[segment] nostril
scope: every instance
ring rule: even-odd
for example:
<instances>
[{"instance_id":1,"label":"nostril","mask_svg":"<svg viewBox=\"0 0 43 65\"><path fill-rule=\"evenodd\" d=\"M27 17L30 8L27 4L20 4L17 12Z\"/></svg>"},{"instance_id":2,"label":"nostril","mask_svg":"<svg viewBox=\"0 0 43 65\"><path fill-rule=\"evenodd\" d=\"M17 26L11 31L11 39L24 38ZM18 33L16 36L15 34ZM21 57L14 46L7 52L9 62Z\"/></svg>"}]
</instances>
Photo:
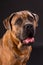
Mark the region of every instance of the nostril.
<instances>
[{"instance_id":1,"label":"nostril","mask_svg":"<svg viewBox=\"0 0 43 65\"><path fill-rule=\"evenodd\" d=\"M29 29L33 28L33 25L29 24L26 24L24 27L24 29Z\"/></svg>"},{"instance_id":2,"label":"nostril","mask_svg":"<svg viewBox=\"0 0 43 65\"><path fill-rule=\"evenodd\" d=\"M29 28L33 27L34 26L30 24L26 27Z\"/></svg>"}]
</instances>

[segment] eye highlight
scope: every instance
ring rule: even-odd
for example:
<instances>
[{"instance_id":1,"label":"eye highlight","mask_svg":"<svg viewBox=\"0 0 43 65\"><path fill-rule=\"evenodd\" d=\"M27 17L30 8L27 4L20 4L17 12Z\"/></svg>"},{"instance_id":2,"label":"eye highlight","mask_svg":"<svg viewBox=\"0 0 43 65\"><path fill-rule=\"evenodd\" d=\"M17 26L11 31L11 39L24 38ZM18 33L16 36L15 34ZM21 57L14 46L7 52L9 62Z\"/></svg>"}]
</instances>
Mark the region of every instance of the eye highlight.
<instances>
[{"instance_id":1,"label":"eye highlight","mask_svg":"<svg viewBox=\"0 0 43 65\"><path fill-rule=\"evenodd\" d=\"M15 25L21 25L23 21L21 18L18 18L15 23Z\"/></svg>"},{"instance_id":2,"label":"eye highlight","mask_svg":"<svg viewBox=\"0 0 43 65\"><path fill-rule=\"evenodd\" d=\"M27 18L31 23L32 21L33 23L34 19L33 17L28 15Z\"/></svg>"}]
</instances>

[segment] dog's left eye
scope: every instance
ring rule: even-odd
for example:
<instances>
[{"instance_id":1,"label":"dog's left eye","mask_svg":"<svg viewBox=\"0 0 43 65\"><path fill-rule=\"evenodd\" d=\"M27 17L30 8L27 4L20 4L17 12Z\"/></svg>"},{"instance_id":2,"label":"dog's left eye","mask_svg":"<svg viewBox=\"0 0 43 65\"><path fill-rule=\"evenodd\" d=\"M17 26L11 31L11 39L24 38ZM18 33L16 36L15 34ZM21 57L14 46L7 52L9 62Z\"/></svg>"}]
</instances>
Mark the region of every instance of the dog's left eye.
<instances>
[{"instance_id":1,"label":"dog's left eye","mask_svg":"<svg viewBox=\"0 0 43 65\"><path fill-rule=\"evenodd\" d=\"M34 18L28 15L27 17L30 22L33 22L34 19L32 19Z\"/></svg>"},{"instance_id":2,"label":"dog's left eye","mask_svg":"<svg viewBox=\"0 0 43 65\"><path fill-rule=\"evenodd\" d=\"M15 23L15 25L21 25L23 21L21 18L18 18Z\"/></svg>"}]
</instances>

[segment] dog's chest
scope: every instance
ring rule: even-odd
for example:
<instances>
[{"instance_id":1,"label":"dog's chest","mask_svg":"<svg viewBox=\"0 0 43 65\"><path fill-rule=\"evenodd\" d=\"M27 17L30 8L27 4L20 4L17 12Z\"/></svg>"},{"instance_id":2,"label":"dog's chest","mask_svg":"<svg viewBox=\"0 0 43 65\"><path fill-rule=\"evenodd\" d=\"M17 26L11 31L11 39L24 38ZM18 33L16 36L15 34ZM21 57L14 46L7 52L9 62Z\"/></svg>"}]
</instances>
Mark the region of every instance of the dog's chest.
<instances>
[{"instance_id":1,"label":"dog's chest","mask_svg":"<svg viewBox=\"0 0 43 65\"><path fill-rule=\"evenodd\" d=\"M18 60L19 61L24 62L24 59L26 62L29 58L30 54L28 47L25 47L21 49L20 54L21 55L17 55L15 56ZM18 52L19 52L19 51L18 50Z\"/></svg>"}]
</instances>

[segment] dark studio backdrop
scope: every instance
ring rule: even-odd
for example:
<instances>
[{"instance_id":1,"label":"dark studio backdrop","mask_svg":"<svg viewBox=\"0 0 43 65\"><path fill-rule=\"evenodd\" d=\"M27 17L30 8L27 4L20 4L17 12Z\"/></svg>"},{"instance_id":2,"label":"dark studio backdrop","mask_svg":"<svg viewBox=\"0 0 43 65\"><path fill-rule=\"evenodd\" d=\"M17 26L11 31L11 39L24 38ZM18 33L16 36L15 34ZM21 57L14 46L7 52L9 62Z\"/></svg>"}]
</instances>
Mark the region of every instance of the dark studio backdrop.
<instances>
[{"instance_id":1,"label":"dark studio backdrop","mask_svg":"<svg viewBox=\"0 0 43 65\"><path fill-rule=\"evenodd\" d=\"M27 63L27 65L43 65L43 0L0 0L0 39L2 37L6 30L5 29L3 25L3 20L7 17L12 13L18 11L24 10L28 10L33 12L39 15L39 19L38 23L39 25L37 29L36 37L36 41L33 45L33 51L32 51L30 59Z\"/></svg>"}]
</instances>

